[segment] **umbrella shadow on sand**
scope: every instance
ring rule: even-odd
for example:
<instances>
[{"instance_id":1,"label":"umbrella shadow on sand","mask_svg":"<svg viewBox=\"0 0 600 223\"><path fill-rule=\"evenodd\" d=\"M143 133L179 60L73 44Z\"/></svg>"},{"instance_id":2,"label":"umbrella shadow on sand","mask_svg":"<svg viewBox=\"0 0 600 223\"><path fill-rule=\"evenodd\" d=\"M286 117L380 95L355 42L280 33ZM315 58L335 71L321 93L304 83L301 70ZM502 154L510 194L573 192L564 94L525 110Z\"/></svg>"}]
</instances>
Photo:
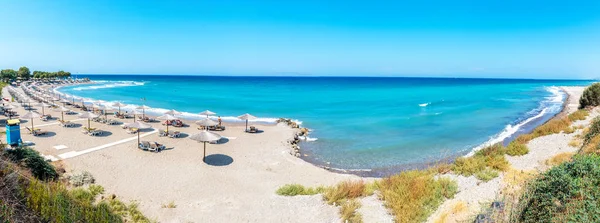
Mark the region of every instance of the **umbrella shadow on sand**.
<instances>
[{"instance_id":1,"label":"umbrella shadow on sand","mask_svg":"<svg viewBox=\"0 0 600 223\"><path fill-rule=\"evenodd\" d=\"M226 166L231 164L232 162L233 164L233 158L229 156L222 154L213 154L205 157L204 162L209 165L214 166Z\"/></svg>"},{"instance_id":2,"label":"umbrella shadow on sand","mask_svg":"<svg viewBox=\"0 0 600 223\"><path fill-rule=\"evenodd\" d=\"M225 137L224 137L220 139L214 143L210 143L213 144L224 144L230 141L229 140L229 139Z\"/></svg>"}]
</instances>

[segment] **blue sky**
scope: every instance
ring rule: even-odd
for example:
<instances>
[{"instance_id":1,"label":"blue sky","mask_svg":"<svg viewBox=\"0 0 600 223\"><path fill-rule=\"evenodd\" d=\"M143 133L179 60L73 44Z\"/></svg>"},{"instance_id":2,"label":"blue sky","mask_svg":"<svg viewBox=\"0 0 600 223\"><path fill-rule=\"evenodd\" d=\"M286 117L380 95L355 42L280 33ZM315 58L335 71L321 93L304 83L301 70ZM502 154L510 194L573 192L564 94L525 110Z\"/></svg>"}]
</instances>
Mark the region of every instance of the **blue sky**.
<instances>
[{"instance_id":1,"label":"blue sky","mask_svg":"<svg viewBox=\"0 0 600 223\"><path fill-rule=\"evenodd\" d=\"M0 68L17 68L23 64L35 70L65 70L76 73L124 74L278 75L409 76L563 78L596 78L600 76L600 1L512 1L441 1L285 1L78 1L57 0L49 1L17 0L2 0L0 6Z\"/></svg>"}]
</instances>

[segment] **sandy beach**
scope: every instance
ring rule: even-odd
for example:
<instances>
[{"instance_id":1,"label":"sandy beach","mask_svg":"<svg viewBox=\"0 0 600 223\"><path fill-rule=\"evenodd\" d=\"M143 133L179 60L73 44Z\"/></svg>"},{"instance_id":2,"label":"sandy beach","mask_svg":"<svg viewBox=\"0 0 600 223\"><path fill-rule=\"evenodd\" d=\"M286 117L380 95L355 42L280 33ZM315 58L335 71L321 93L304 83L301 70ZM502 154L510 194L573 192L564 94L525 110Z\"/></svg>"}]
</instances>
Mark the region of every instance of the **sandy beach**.
<instances>
[{"instance_id":1,"label":"sandy beach","mask_svg":"<svg viewBox=\"0 0 600 223\"><path fill-rule=\"evenodd\" d=\"M103 130L104 134L100 136L89 136L81 133L82 126L88 126L88 121L75 115L65 115L65 119L76 123L74 127L61 127L56 119L46 121L34 120L35 127L46 131L47 135L35 136L26 133L25 127L31 127L30 120L22 120L23 141L34 143L32 147L49 159L54 160L65 167L67 174L88 171L95 177L97 183L106 189L105 196L113 194L125 201L136 202L145 215L160 222L340 222L339 209L325 203L320 195L287 197L276 195L275 190L286 184L299 184L307 186L333 185L345 180L373 180L347 174L333 173L290 155L290 142L299 131L283 123L275 125L256 125L262 132L254 134L244 133L244 126L227 124L227 129L218 133L226 138L219 143L207 145L206 162L202 161L203 152L201 143L188 139L190 135L200 131L192 121L184 120L189 126L169 129L183 132L181 138L160 137L157 130L166 128L159 122L150 123L152 128L140 132L140 140L164 144L168 148L158 153L154 153L137 149L137 135L127 133L120 124L133 122L133 119L116 119L122 123L112 125L91 122L91 127ZM505 176L502 172L499 177L487 182L480 182L474 177L446 174L442 176L456 180L460 189L454 198L446 201L429 217L428 222L452 222L471 219L480 209L481 203L496 200L505 184ZM580 130L570 134L554 134L532 140L528 145L530 149L529 154L518 157L506 157L515 171L539 171L548 168L543 162L559 153L575 152L578 148L567 145ZM357 210L366 222L393 222L393 219L376 194L359 200L363 206ZM579 98L584 87L562 87L569 95L563 113L569 114L577 110ZM586 120L579 121L573 125L587 125L600 111L594 110ZM456 213L448 213L459 203L466 204L466 210ZM46 107L45 113L60 118L62 114ZM21 115L27 112L20 107L15 110ZM176 208L165 208L166 204L175 204ZM4 88L2 96L7 97L8 93ZM40 113L41 107L33 107Z\"/></svg>"},{"instance_id":2,"label":"sandy beach","mask_svg":"<svg viewBox=\"0 0 600 223\"><path fill-rule=\"evenodd\" d=\"M187 122L191 126L181 128L169 127L183 132L181 138L160 137L156 131L151 129L141 132L143 141L155 141L165 145L169 149L156 153L137 149L137 135L128 133L119 125L110 125L91 122L92 127L106 131L102 136L89 136L81 133L82 126L87 126L87 120L78 118L77 115L65 115L65 119L76 123L75 128L60 127L57 120L44 121L34 120L35 127L47 131L48 135L34 136L22 130L22 140L35 143L33 147L47 157L61 160L68 173L88 171L95 177L96 183L105 187L106 195L114 194L126 201L136 201L145 215L160 222L339 222L338 209L323 202L320 195L311 196L289 197L277 196L274 191L286 184L297 183L309 186L330 185L348 179L359 179L355 176L333 173L308 163L291 155L288 141L294 138L297 129L293 129L282 123L274 126L257 126L262 132L254 134L244 133L244 126L227 126L226 130L218 133L227 138L221 143L207 145L206 163L202 162L202 144L186 138L197 131L195 123ZM46 107L45 113L60 118L60 113ZM150 123L154 129L165 129L160 123ZM177 208L163 208L162 206L173 202ZM22 120L22 128L32 125L26 120ZM22 107L15 110L20 114L27 113ZM131 119L121 119L125 123L134 121ZM4 97L8 97L7 91L3 90Z\"/></svg>"}]
</instances>

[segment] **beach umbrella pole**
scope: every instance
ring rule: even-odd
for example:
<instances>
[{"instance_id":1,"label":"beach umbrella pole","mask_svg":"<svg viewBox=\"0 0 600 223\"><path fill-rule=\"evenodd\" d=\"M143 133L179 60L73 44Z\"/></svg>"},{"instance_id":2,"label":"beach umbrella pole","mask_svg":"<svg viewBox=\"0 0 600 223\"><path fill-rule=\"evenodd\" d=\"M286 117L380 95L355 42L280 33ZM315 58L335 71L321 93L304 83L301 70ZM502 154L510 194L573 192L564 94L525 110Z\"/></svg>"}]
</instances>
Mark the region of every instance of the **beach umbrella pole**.
<instances>
[{"instance_id":1,"label":"beach umbrella pole","mask_svg":"<svg viewBox=\"0 0 600 223\"><path fill-rule=\"evenodd\" d=\"M32 126L31 132L32 131L34 131L34 127L33 118L31 118Z\"/></svg>"},{"instance_id":2,"label":"beach umbrella pole","mask_svg":"<svg viewBox=\"0 0 600 223\"><path fill-rule=\"evenodd\" d=\"M63 122L64 120L64 112L61 111L61 116Z\"/></svg>"},{"instance_id":3,"label":"beach umbrella pole","mask_svg":"<svg viewBox=\"0 0 600 223\"><path fill-rule=\"evenodd\" d=\"M247 133L248 129L248 120L246 120L246 130L245 130Z\"/></svg>"},{"instance_id":4,"label":"beach umbrella pole","mask_svg":"<svg viewBox=\"0 0 600 223\"><path fill-rule=\"evenodd\" d=\"M206 142L204 142L204 148L203 161L205 161L206 153Z\"/></svg>"},{"instance_id":5,"label":"beach umbrella pole","mask_svg":"<svg viewBox=\"0 0 600 223\"><path fill-rule=\"evenodd\" d=\"M138 146L140 143L140 134L139 130L140 132L139 128L137 131L138 139Z\"/></svg>"}]
</instances>

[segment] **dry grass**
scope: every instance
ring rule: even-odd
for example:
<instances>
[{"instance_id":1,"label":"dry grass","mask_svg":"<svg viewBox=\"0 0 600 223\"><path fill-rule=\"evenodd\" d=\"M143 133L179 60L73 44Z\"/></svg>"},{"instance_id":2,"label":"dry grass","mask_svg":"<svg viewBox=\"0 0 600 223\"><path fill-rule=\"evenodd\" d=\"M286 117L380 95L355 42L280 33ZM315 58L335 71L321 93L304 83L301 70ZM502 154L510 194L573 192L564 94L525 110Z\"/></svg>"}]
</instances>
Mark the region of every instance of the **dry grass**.
<instances>
[{"instance_id":1,"label":"dry grass","mask_svg":"<svg viewBox=\"0 0 600 223\"><path fill-rule=\"evenodd\" d=\"M545 161L545 164L549 166L554 166L559 165L565 162L570 161L574 153L569 152L565 152L556 155L549 159Z\"/></svg>"},{"instance_id":2,"label":"dry grass","mask_svg":"<svg viewBox=\"0 0 600 223\"><path fill-rule=\"evenodd\" d=\"M382 200L384 201L385 206L391 210L395 217L397 222L423 222L445 199L453 197L457 190L457 186L455 182L444 178L438 179L434 178L436 171L431 169L429 170L418 170L408 171L383 179L379 186Z\"/></svg>"},{"instance_id":3,"label":"dry grass","mask_svg":"<svg viewBox=\"0 0 600 223\"><path fill-rule=\"evenodd\" d=\"M580 147L582 143L580 140L574 138L574 139L571 140L568 145L572 147Z\"/></svg>"},{"instance_id":4,"label":"dry grass","mask_svg":"<svg viewBox=\"0 0 600 223\"><path fill-rule=\"evenodd\" d=\"M586 119L590 112L584 109L580 109L573 113L568 116L569 120L573 121L584 120Z\"/></svg>"},{"instance_id":5,"label":"dry grass","mask_svg":"<svg viewBox=\"0 0 600 223\"><path fill-rule=\"evenodd\" d=\"M362 206L359 202L354 199L348 201L341 205L340 209L340 213L342 220L346 223L362 223L362 215L356 211Z\"/></svg>"},{"instance_id":6,"label":"dry grass","mask_svg":"<svg viewBox=\"0 0 600 223\"><path fill-rule=\"evenodd\" d=\"M600 143L600 134L593 137L589 140L587 144L586 144L581 148L579 152L583 154L588 154L592 153L597 152L598 146Z\"/></svg>"},{"instance_id":7,"label":"dry grass","mask_svg":"<svg viewBox=\"0 0 600 223\"><path fill-rule=\"evenodd\" d=\"M457 218L460 218L465 217L464 215L468 209L467 204L463 201L456 201L456 202L452 204L449 208L443 211L438 218L434 220L434 223L459 222Z\"/></svg>"},{"instance_id":8,"label":"dry grass","mask_svg":"<svg viewBox=\"0 0 600 223\"><path fill-rule=\"evenodd\" d=\"M323 194L324 199L328 204L333 205L338 205L344 202L344 201L365 196L368 195L366 189L366 184L362 181L346 181L342 182L335 186L328 188L326 188Z\"/></svg>"},{"instance_id":9,"label":"dry grass","mask_svg":"<svg viewBox=\"0 0 600 223\"><path fill-rule=\"evenodd\" d=\"M167 204L163 204L162 207L163 208L175 208L178 206L173 202L175 201L171 201L171 202Z\"/></svg>"}]
</instances>

